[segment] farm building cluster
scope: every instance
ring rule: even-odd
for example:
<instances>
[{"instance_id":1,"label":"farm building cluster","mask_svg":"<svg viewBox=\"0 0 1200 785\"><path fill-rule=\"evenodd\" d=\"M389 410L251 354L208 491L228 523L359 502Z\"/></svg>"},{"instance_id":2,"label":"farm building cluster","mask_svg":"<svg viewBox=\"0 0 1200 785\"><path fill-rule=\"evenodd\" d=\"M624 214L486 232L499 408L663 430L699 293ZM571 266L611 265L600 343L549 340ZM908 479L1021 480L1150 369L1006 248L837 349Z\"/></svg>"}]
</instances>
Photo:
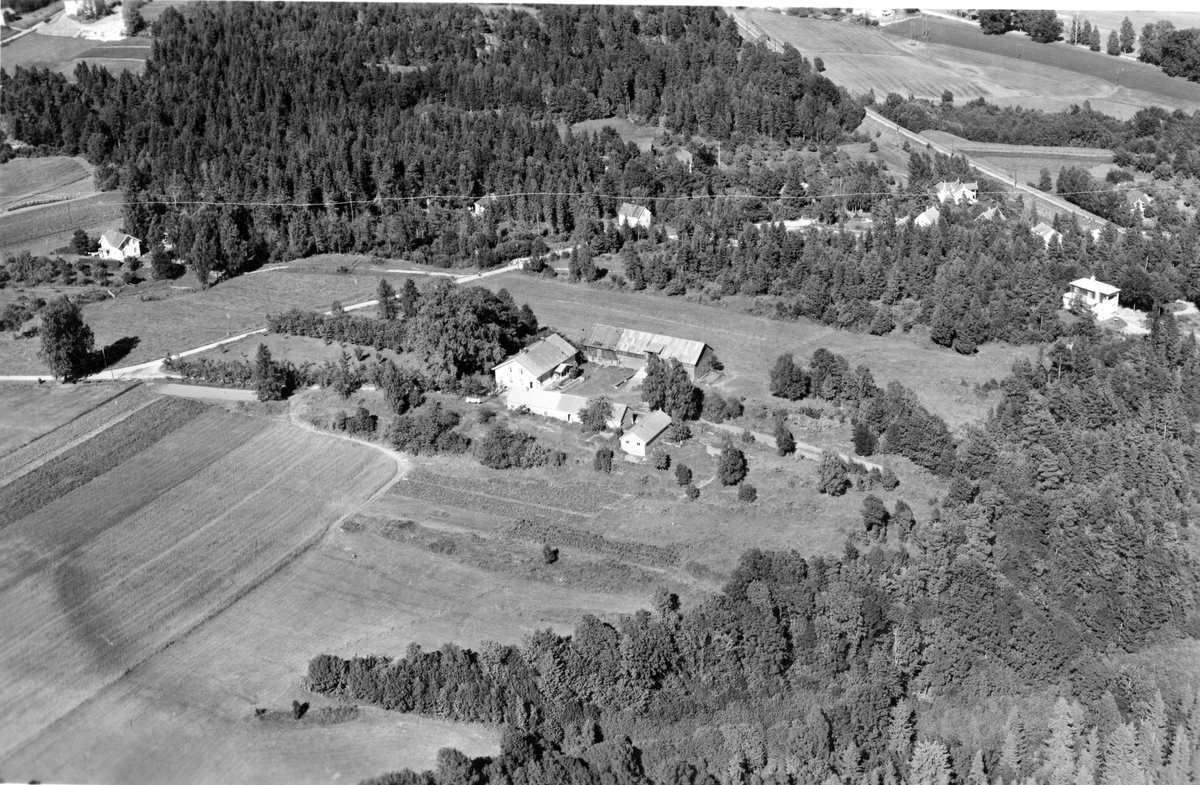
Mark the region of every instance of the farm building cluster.
<instances>
[{"instance_id":1,"label":"farm building cluster","mask_svg":"<svg viewBox=\"0 0 1200 785\"><path fill-rule=\"evenodd\" d=\"M589 396L568 392L582 377L584 361L599 368L608 367L627 371L614 386L630 390L644 378L646 363L652 355L664 361L676 360L693 381L712 370L714 351L704 342L595 323L578 347L556 333L548 335L493 368L496 388L504 392L506 407L512 411L520 410L569 423L578 423ZM638 411L629 403L614 402L606 426L623 432L619 444L626 454L642 458L672 423L670 416L660 411Z\"/></svg>"}]
</instances>

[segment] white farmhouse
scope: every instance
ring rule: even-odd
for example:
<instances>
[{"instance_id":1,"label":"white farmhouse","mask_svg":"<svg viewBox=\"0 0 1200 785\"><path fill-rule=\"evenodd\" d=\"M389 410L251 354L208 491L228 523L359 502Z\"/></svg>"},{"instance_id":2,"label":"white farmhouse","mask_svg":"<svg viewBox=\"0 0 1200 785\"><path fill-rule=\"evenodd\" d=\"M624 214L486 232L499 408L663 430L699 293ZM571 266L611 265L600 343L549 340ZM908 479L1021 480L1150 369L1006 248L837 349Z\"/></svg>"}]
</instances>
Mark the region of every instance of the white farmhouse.
<instances>
[{"instance_id":1,"label":"white farmhouse","mask_svg":"<svg viewBox=\"0 0 1200 785\"><path fill-rule=\"evenodd\" d=\"M576 349L558 334L551 334L526 348L493 369L497 389L521 388L530 390L542 388L547 384L566 377L574 367L577 355Z\"/></svg>"},{"instance_id":2,"label":"white farmhouse","mask_svg":"<svg viewBox=\"0 0 1200 785\"><path fill-rule=\"evenodd\" d=\"M937 184L937 197L942 204L951 199L956 205L964 200L973 205L977 200L978 182L962 182L956 180L952 182L944 181Z\"/></svg>"},{"instance_id":3,"label":"white farmhouse","mask_svg":"<svg viewBox=\"0 0 1200 785\"><path fill-rule=\"evenodd\" d=\"M649 229L652 222L652 214L648 208L627 203L623 203L620 207L617 215L618 225L627 225L632 228L641 227L645 229Z\"/></svg>"},{"instance_id":4,"label":"white farmhouse","mask_svg":"<svg viewBox=\"0 0 1200 785\"><path fill-rule=\"evenodd\" d=\"M940 223L940 212L936 206L932 206L923 212L914 219L914 224L920 227L927 228Z\"/></svg>"},{"instance_id":5,"label":"white farmhouse","mask_svg":"<svg viewBox=\"0 0 1200 785\"><path fill-rule=\"evenodd\" d=\"M620 439L621 448L627 454L639 457L645 457L655 441L659 439L671 424L672 420L670 416L664 412L657 410L648 414L638 417L632 429L623 434Z\"/></svg>"},{"instance_id":6,"label":"white farmhouse","mask_svg":"<svg viewBox=\"0 0 1200 785\"><path fill-rule=\"evenodd\" d=\"M1069 291L1063 294L1063 308L1067 309L1074 303L1078 303L1092 311L1096 318L1102 320L1114 317L1119 306L1119 289L1111 285L1096 280L1092 278L1082 278L1074 281L1069 285Z\"/></svg>"},{"instance_id":7,"label":"white farmhouse","mask_svg":"<svg viewBox=\"0 0 1200 785\"><path fill-rule=\"evenodd\" d=\"M1057 242L1061 243L1063 235L1046 222L1041 222L1033 227L1031 231L1043 239L1044 243L1048 247L1053 243Z\"/></svg>"},{"instance_id":8,"label":"white farmhouse","mask_svg":"<svg viewBox=\"0 0 1200 785\"><path fill-rule=\"evenodd\" d=\"M99 245L99 257L119 261L142 256L141 240L128 235L111 229L102 235Z\"/></svg>"}]
</instances>

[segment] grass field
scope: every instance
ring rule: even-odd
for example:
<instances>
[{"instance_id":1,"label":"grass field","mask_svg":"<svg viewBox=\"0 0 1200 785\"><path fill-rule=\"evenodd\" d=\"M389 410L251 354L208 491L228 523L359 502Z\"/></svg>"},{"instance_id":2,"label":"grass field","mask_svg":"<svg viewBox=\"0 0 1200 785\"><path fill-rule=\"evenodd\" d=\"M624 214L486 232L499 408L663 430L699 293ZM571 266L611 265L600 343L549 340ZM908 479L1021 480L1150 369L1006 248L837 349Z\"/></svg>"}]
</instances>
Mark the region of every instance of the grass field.
<instances>
[{"instance_id":1,"label":"grass field","mask_svg":"<svg viewBox=\"0 0 1200 785\"><path fill-rule=\"evenodd\" d=\"M837 330L808 321L779 321L746 314L728 306L721 307L643 293L620 292L536 278L515 272L488 278L476 284L492 290L507 288L517 303L528 303L542 324L559 328L568 338L581 339L594 322L606 323L708 342L725 365L731 378L720 385L725 391L768 401L767 374L777 355L790 350L799 358L808 358L816 348L824 347L846 356L852 367L866 363L880 386L894 379L914 389L924 404L955 426L980 418L990 405L967 392L963 386L1005 377L1017 355L1031 356L1037 349L987 344L975 356L965 357L936 346L918 334L879 337Z\"/></svg>"},{"instance_id":2,"label":"grass field","mask_svg":"<svg viewBox=\"0 0 1200 785\"><path fill-rule=\"evenodd\" d=\"M1126 118L1145 105L1160 105L1192 111L1200 108L1200 89L1182 80L1172 80L1154 68L1127 61L1109 63L1085 50L1071 51L1071 46L1038 46L1024 36L987 37L971 26L933 19L912 23L929 25L931 38L913 44L908 21L877 29L782 15L764 10L746 9L742 15L774 38L791 44L808 57L821 56L831 79L857 95L873 90L880 101L889 92L937 100L947 88L961 101L982 97L993 103L1056 111L1089 100L1094 108Z\"/></svg>"},{"instance_id":3,"label":"grass field","mask_svg":"<svg viewBox=\"0 0 1200 785\"><path fill-rule=\"evenodd\" d=\"M584 121L569 126L573 134L591 134L598 133L604 128L612 128L625 143L634 142L642 151L648 151L653 142L662 134L662 129L655 127L636 125L622 118L609 118Z\"/></svg>"},{"instance_id":4,"label":"grass field","mask_svg":"<svg viewBox=\"0 0 1200 785\"><path fill-rule=\"evenodd\" d=\"M264 418L243 417L182 399L163 399L0 491L3 508L28 513L0 528L0 605L6 608L6 639L0 643L0 763L6 773L14 769L7 757L191 627L197 625L302 551L304 545L379 489L396 471L396 463L375 451ZM101 453L123 450L128 452L100 466L101 474L86 482ZM321 478L320 493L307 492L316 478ZM156 428L158 439L150 444L145 437ZM174 674L178 683L188 679L184 672ZM225 691L219 680L207 688Z\"/></svg>"},{"instance_id":5,"label":"grass field","mask_svg":"<svg viewBox=\"0 0 1200 785\"><path fill-rule=\"evenodd\" d=\"M1111 151L1093 148L1054 147L1046 146L1014 145L973 142L943 131L927 130L922 135L971 157L986 165L995 167L1013 176L1020 182L1038 182L1041 170L1047 167L1056 179L1061 168L1067 166L1078 166L1087 169L1092 176L1102 181L1108 171L1116 168Z\"/></svg>"},{"instance_id":6,"label":"grass field","mask_svg":"<svg viewBox=\"0 0 1200 785\"><path fill-rule=\"evenodd\" d=\"M48 254L68 243L75 229L82 228L92 235L121 226L123 219L123 194L119 192L104 192L93 196L0 214L0 255L8 255L24 250L37 254Z\"/></svg>"},{"instance_id":7,"label":"grass field","mask_svg":"<svg viewBox=\"0 0 1200 785\"><path fill-rule=\"evenodd\" d=\"M58 70L64 65L71 62L87 51L95 47L96 42L82 39L45 35L38 32L33 32L3 46L3 69L11 74L16 67Z\"/></svg>"},{"instance_id":8,"label":"grass field","mask_svg":"<svg viewBox=\"0 0 1200 785\"><path fill-rule=\"evenodd\" d=\"M59 156L41 158L15 158L0 166L0 211L26 201L65 195L91 194L95 192L92 175L82 159Z\"/></svg>"},{"instance_id":9,"label":"grass field","mask_svg":"<svg viewBox=\"0 0 1200 785\"><path fill-rule=\"evenodd\" d=\"M106 385L43 385L20 383L0 384L0 456L6 455L19 447L100 405L121 391L121 387Z\"/></svg>"}]
</instances>

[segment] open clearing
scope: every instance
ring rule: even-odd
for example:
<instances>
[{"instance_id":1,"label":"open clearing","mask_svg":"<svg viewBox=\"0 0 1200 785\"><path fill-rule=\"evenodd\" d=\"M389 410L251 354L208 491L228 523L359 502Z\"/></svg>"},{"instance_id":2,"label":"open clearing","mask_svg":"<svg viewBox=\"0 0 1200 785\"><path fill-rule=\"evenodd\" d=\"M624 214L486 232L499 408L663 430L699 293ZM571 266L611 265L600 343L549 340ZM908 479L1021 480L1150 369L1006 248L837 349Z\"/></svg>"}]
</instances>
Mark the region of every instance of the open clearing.
<instances>
[{"instance_id":1,"label":"open clearing","mask_svg":"<svg viewBox=\"0 0 1200 785\"><path fill-rule=\"evenodd\" d=\"M124 194L117 192L103 192L91 196L0 214L0 254L6 255L28 250L36 255L46 255L67 244L76 228L81 228L93 235L119 227L123 221Z\"/></svg>"},{"instance_id":2,"label":"open clearing","mask_svg":"<svg viewBox=\"0 0 1200 785\"><path fill-rule=\"evenodd\" d=\"M5 455L36 438L76 418L103 403L122 391L122 386L94 384L64 385L50 384L6 383L0 385L0 456Z\"/></svg>"},{"instance_id":3,"label":"open clearing","mask_svg":"<svg viewBox=\"0 0 1200 785\"><path fill-rule=\"evenodd\" d=\"M39 158L15 158L0 166L0 209L6 209L25 202L69 195L75 196L95 193L92 175L82 158L59 156Z\"/></svg>"},{"instance_id":4,"label":"open clearing","mask_svg":"<svg viewBox=\"0 0 1200 785\"><path fill-rule=\"evenodd\" d=\"M114 74L124 69L141 74L151 51L149 39L129 38L113 41L102 41L33 32L3 46L3 68L10 72L18 66L26 68L44 68L59 72L71 78L78 63L85 62L97 66L103 66Z\"/></svg>"},{"instance_id":5,"label":"open clearing","mask_svg":"<svg viewBox=\"0 0 1200 785\"><path fill-rule=\"evenodd\" d=\"M928 24L932 37L912 44L908 21L877 29L789 16L764 10L745 9L742 16L777 40L790 43L809 58L821 56L831 80L858 95L873 90L880 101L890 92L937 100L947 88L961 101L982 97L992 103L1056 111L1089 100L1094 108L1125 119L1144 106L1159 105L1193 111L1200 108L1200 87L1162 74L1158 69L1124 59L1108 58L1065 45L1035 45L1025 36L985 36L972 26L934 19L921 19L911 24Z\"/></svg>"},{"instance_id":6,"label":"open clearing","mask_svg":"<svg viewBox=\"0 0 1200 785\"><path fill-rule=\"evenodd\" d=\"M984 164L1001 170L1016 178L1021 183L1038 182L1041 170L1046 167L1056 179L1061 167L1072 166L1084 167L1095 178L1103 180L1108 171L1116 168L1111 151L1094 148L1083 148L1002 144L974 142L943 131L927 130L920 134Z\"/></svg>"},{"instance_id":7,"label":"open clearing","mask_svg":"<svg viewBox=\"0 0 1200 785\"><path fill-rule=\"evenodd\" d=\"M879 336L842 331L809 321L782 321L746 314L733 308L690 302L685 299L609 290L537 278L513 271L475 284L495 291L506 287L518 304L529 303L540 323L560 329L566 337L579 341L598 322L709 342L732 378L721 386L725 391L768 401L767 374L778 355L789 351L806 360L820 347L845 355L852 367L866 363L881 387L894 379L915 390L922 402L954 427L980 418L989 406L968 391L968 386L1006 377L1017 355L1033 356L1037 349L987 343L976 356L966 357L936 346L919 334Z\"/></svg>"},{"instance_id":8,"label":"open clearing","mask_svg":"<svg viewBox=\"0 0 1200 785\"><path fill-rule=\"evenodd\" d=\"M634 142L643 152L648 151L653 143L663 132L661 128L640 125L636 125L623 118L609 118L605 119L589 120L576 123L569 127L573 134L595 134L607 127L615 131L624 143Z\"/></svg>"}]
</instances>

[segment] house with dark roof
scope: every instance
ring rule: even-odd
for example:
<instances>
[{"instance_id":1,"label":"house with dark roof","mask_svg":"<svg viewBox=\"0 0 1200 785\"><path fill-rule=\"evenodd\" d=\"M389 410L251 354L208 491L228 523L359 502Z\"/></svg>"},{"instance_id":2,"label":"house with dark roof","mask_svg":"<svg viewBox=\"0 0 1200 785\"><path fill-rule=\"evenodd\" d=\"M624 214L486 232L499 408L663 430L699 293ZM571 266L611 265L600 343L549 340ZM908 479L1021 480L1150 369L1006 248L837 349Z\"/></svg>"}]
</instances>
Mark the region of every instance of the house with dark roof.
<instances>
[{"instance_id":1,"label":"house with dark roof","mask_svg":"<svg viewBox=\"0 0 1200 785\"><path fill-rule=\"evenodd\" d=\"M660 439L672 422L671 417L664 412L658 410L639 416L635 419L633 427L621 436L620 443L622 450L627 454L639 457L645 457L656 441Z\"/></svg>"},{"instance_id":2,"label":"house with dark roof","mask_svg":"<svg viewBox=\"0 0 1200 785\"><path fill-rule=\"evenodd\" d=\"M493 368L496 386L500 389L522 388L530 390L539 388L569 376L576 364L578 352L571 344L557 334L552 333L500 364Z\"/></svg>"},{"instance_id":3,"label":"house with dark roof","mask_svg":"<svg viewBox=\"0 0 1200 785\"><path fill-rule=\"evenodd\" d=\"M101 258L122 261L133 258L140 257L142 253L141 240L115 230L104 232L100 240L98 253Z\"/></svg>"},{"instance_id":4,"label":"house with dark roof","mask_svg":"<svg viewBox=\"0 0 1200 785\"><path fill-rule=\"evenodd\" d=\"M664 360L677 359L692 379L702 376L710 370L713 357L713 350L705 342L667 336L596 323L583 343L584 356L590 361L601 364L618 365L636 369L641 368L652 353Z\"/></svg>"},{"instance_id":5,"label":"house with dark roof","mask_svg":"<svg viewBox=\"0 0 1200 785\"><path fill-rule=\"evenodd\" d=\"M618 225L627 225L632 228L641 227L645 229L649 229L652 222L652 213L648 208L628 203L623 203L620 207L617 214Z\"/></svg>"}]
</instances>

